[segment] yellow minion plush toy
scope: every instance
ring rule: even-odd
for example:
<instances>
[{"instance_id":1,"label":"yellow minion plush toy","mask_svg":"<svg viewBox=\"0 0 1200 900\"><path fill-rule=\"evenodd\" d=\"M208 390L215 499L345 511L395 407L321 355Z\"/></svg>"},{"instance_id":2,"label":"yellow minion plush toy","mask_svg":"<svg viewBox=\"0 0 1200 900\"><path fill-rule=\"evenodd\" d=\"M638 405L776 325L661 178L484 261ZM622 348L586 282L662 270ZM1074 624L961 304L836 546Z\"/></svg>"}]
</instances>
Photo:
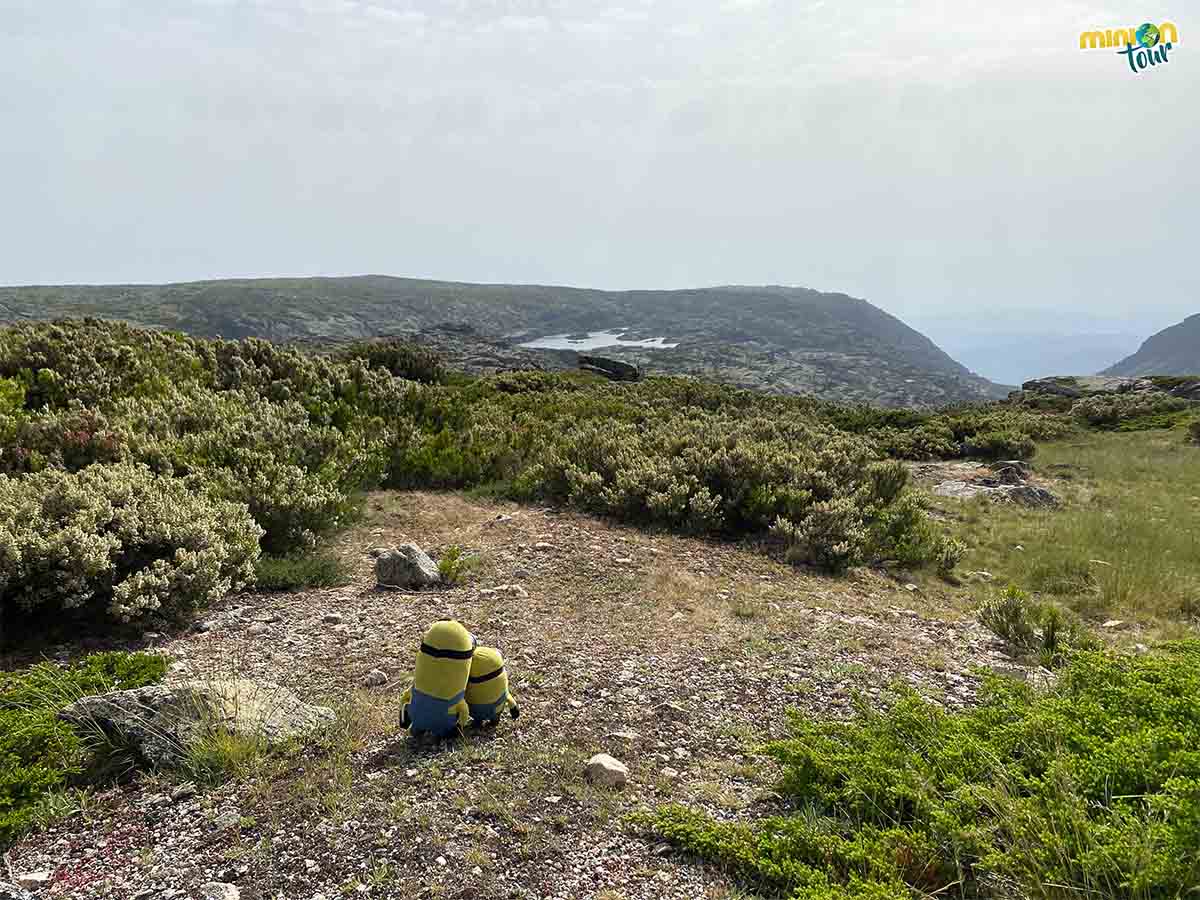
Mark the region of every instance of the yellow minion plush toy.
<instances>
[{"instance_id":1,"label":"yellow minion plush toy","mask_svg":"<svg viewBox=\"0 0 1200 900\"><path fill-rule=\"evenodd\" d=\"M514 721L519 715L519 706L509 690L508 678L501 653L498 649L487 647L477 647L470 668L470 674L465 695L471 718L480 724L498 722L501 712L507 707Z\"/></svg>"},{"instance_id":2,"label":"yellow minion plush toy","mask_svg":"<svg viewBox=\"0 0 1200 900\"><path fill-rule=\"evenodd\" d=\"M433 624L424 635L418 654L412 683L401 699L400 725L412 729L414 734L424 732L437 736L450 735L465 725L469 719L469 710L464 698L476 643L475 639L461 623L451 620L442 620Z\"/></svg>"}]
</instances>

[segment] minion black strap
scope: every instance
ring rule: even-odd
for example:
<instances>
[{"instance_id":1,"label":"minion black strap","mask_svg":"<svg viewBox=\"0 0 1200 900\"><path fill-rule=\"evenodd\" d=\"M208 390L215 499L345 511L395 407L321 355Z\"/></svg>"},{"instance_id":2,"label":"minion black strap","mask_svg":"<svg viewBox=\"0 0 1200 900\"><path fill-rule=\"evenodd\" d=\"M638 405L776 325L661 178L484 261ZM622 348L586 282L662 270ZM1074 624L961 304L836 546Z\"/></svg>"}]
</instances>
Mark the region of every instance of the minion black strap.
<instances>
[{"instance_id":1,"label":"minion black strap","mask_svg":"<svg viewBox=\"0 0 1200 900\"><path fill-rule=\"evenodd\" d=\"M474 648L466 650L445 649L433 647L423 642L420 646L420 652L435 658L440 658L464 660L470 660L473 656Z\"/></svg>"},{"instance_id":2,"label":"minion black strap","mask_svg":"<svg viewBox=\"0 0 1200 900\"><path fill-rule=\"evenodd\" d=\"M502 664L499 668L489 673L479 676L469 677L469 683L476 684L483 683L496 678L504 672L504 667Z\"/></svg>"}]
</instances>

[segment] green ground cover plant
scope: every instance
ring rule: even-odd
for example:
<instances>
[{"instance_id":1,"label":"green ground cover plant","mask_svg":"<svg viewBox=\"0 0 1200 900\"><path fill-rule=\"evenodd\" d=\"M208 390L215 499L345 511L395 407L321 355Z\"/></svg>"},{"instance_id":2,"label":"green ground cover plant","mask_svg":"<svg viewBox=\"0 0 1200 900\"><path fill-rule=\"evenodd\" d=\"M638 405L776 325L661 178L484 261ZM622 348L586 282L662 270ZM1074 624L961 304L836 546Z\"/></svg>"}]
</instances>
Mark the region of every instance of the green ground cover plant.
<instances>
[{"instance_id":1,"label":"green ground cover plant","mask_svg":"<svg viewBox=\"0 0 1200 900\"><path fill-rule=\"evenodd\" d=\"M57 716L60 710L79 697L147 685L161 680L168 666L165 658L149 654L97 653L66 669L46 662L17 673L0 672L0 849L6 846L46 814L42 808L74 808L75 803L62 801L71 788L86 783L104 761L94 758L96 749Z\"/></svg>"},{"instance_id":2,"label":"green ground cover plant","mask_svg":"<svg viewBox=\"0 0 1200 900\"><path fill-rule=\"evenodd\" d=\"M639 818L640 823L682 849L733 870L756 889L798 900L948 896L978 898L1099 896L1135 900L1189 897L1200 880L1200 661L1200 641L1167 645L1157 654L1133 657L1094 651L1075 652L1048 691L1004 676L985 675L979 706L954 714L904 688L886 712L860 704L849 722L793 713L790 738L769 744L764 752L782 767L778 791L787 806L783 813L757 820L729 823L681 806L666 806Z\"/></svg>"}]
</instances>

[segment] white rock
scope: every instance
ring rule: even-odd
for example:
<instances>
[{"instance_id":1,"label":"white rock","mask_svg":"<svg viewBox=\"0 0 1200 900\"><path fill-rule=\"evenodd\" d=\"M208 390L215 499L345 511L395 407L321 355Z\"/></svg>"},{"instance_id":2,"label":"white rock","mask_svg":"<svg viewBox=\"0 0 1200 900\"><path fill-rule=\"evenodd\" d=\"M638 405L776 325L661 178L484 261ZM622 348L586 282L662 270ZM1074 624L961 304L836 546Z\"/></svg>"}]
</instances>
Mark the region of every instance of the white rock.
<instances>
[{"instance_id":1,"label":"white rock","mask_svg":"<svg viewBox=\"0 0 1200 900\"><path fill-rule=\"evenodd\" d=\"M611 732L605 735L606 739L612 739L632 742L637 740L642 736L638 732L630 730L626 731L617 731Z\"/></svg>"},{"instance_id":2,"label":"white rock","mask_svg":"<svg viewBox=\"0 0 1200 900\"><path fill-rule=\"evenodd\" d=\"M218 882L211 882L202 886L200 890L203 900L240 900L240 891L235 885Z\"/></svg>"},{"instance_id":3,"label":"white rock","mask_svg":"<svg viewBox=\"0 0 1200 900\"><path fill-rule=\"evenodd\" d=\"M601 753L593 756L586 764L585 775L590 782L611 787L622 787L628 782L628 768L624 763L609 755Z\"/></svg>"},{"instance_id":4,"label":"white rock","mask_svg":"<svg viewBox=\"0 0 1200 900\"><path fill-rule=\"evenodd\" d=\"M439 582L441 577L437 566L429 556L415 544L409 543L389 550L377 557L375 569L378 584L385 587L418 588L425 587Z\"/></svg>"},{"instance_id":5,"label":"white rock","mask_svg":"<svg viewBox=\"0 0 1200 900\"><path fill-rule=\"evenodd\" d=\"M50 882L53 876L53 872L47 870L27 873L17 876L17 882L19 886L28 890L35 890Z\"/></svg>"},{"instance_id":6,"label":"white rock","mask_svg":"<svg viewBox=\"0 0 1200 900\"><path fill-rule=\"evenodd\" d=\"M363 682L364 686L371 687L378 687L387 684L389 680L388 675L380 669L373 669L364 677Z\"/></svg>"}]
</instances>

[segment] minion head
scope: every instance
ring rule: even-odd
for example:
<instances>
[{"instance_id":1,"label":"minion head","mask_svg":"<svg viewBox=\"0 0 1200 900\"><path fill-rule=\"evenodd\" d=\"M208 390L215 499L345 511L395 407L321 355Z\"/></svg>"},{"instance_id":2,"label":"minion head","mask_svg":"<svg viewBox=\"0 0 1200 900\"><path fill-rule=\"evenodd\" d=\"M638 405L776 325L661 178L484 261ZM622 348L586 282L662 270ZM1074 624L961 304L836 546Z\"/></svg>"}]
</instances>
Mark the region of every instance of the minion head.
<instances>
[{"instance_id":1,"label":"minion head","mask_svg":"<svg viewBox=\"0 0 1200 900\"><path fill-rule=\"evenodd\" d=\"M489 647L478 647L472 661L469 680L465 696L473 716L479 719L494 721L506 703L508 696L508 678L505 670L503 658L499 650Z\"/></svg>"},{"instance_id":2,"label":"minion head","mask_svg":"<svg viewBox=\"0 0 1200 900\"><path fill-rule=\"evenodd\" d=\"M500 650L490 647L477 647L473 657L470 672L470 680L474 683L480 683L486 679L495 678L498 671L504 669L504 663Z\"/></svg>"},{"instance_id":3,"label":"minion head","mask_svg":"<svg viewBox=\"0 0 1200 900\"><path fill-rule=\"evenodd\" d=\"M433 624L424 635L417 657L413 682L414 689L436 698L449 701L460 695L463 691L470 673L472 658L476 643L475 639L463 625L454 620L442 620Z\"/></svg>"}]
</instances>

